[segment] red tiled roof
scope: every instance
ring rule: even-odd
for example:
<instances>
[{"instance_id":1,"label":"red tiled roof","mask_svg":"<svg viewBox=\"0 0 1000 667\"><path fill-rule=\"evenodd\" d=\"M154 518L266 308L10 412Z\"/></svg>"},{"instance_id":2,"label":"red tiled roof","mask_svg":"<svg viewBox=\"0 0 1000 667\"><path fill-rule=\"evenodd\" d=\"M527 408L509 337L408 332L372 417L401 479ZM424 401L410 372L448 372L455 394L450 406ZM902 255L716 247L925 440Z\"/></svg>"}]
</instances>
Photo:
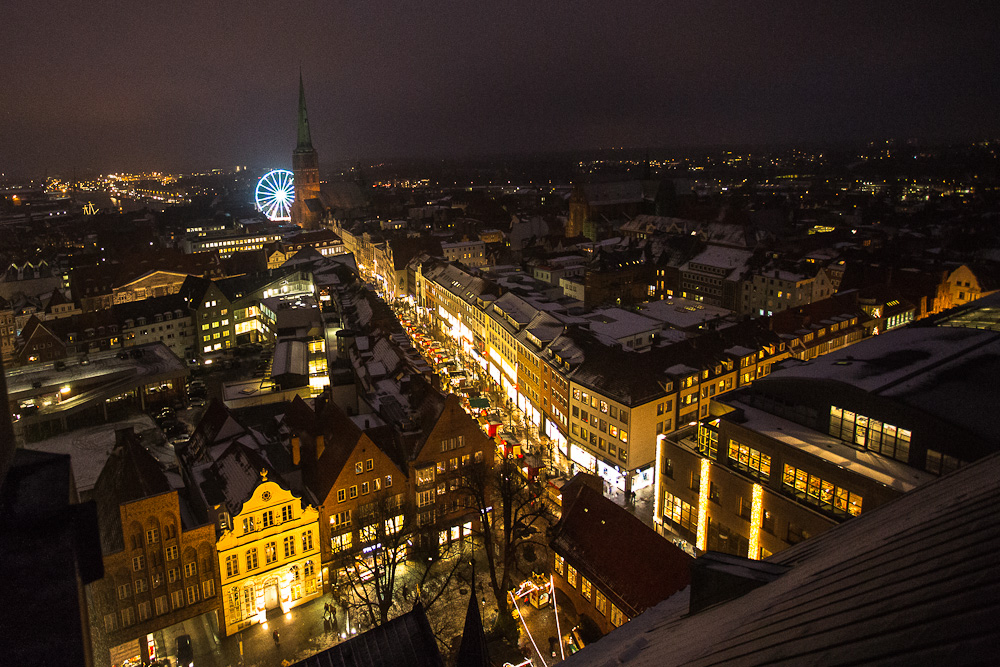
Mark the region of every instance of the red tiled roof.
<instances>
[{"instance_id":1,"label":"red tiled roof","mask_svg":"<svg viewBox=\"0 0 1000 667\"><path fill-rule=\"evenodd\" d=\"M563 491L563 516L556 528L550 545L582 574L588 578L631 617L658 603L689 585L691 557L659 535L639 519L598 492L583 484L570 484Z\"/></svg>"}]
</instances>

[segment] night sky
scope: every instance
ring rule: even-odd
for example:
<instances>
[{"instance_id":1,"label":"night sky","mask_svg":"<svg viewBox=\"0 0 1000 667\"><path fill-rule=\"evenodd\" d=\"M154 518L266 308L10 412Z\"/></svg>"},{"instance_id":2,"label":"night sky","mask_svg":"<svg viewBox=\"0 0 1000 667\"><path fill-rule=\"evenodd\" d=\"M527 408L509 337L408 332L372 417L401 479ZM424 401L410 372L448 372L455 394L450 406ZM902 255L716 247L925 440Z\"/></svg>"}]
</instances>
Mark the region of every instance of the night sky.
<instances>
[{"instance_id":1,"label":"night sky","mask_svg":"<svg viewBox=\"0 0 1000 667\"><path fill-rule=\"evenodd\" d=\"M314 143L323 162L568 150L618 146L643 147L842 141L918 137L930 139L1000 138L1000 2L613 2L592 0L509 2L155 1L7 0L0 15L0 170L38 177L45 170L191 170L240 164L289 167L295 136L298 69L304 74Z\"/></svg>"}]
</instances>

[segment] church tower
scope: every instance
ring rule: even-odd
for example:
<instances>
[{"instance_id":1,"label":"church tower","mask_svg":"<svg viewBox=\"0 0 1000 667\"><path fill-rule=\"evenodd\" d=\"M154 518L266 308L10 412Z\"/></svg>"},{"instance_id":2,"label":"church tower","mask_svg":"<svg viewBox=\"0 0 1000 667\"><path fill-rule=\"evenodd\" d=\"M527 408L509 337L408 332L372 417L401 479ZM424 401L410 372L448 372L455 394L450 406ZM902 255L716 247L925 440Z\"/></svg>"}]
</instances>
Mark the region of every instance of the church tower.
<instances>
[{"instance_id":1,"label":"church tower","mask_svg":"<svg viewBox=\"0 0 1000 667\"><path fill-rule=\"evenodd\" d=\"M295 197L291 210L291 221L304 229L318 229L321 215L319 210L311 210L307 204L310 199L318 200L320 191L318 154L312 145L307 113L303 81L300 71L300 81L298 115L298 135L297 148L293 151L292 162Z\"/></svg>"}]
</instances>

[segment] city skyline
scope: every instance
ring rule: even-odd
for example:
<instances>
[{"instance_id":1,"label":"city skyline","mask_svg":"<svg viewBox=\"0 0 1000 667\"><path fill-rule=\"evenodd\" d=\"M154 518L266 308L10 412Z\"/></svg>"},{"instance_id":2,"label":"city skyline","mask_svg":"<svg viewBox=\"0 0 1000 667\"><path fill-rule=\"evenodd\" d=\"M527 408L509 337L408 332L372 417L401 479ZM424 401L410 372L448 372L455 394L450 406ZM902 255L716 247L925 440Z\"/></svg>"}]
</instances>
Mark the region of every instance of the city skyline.
<instances>
[{"instance_id":1,"label":"city skyline","mask_svg":"<svg viewBox=\"0 0 1000 667\"><path fill-rule=\"evenodd\" d=\"M1000 60L990 38L996 10L909 3L904 12L858 4L755 12L728 2L689 8L656 4L615 10L593 2L564 9L516 6L502 10L452 5L431 13L403 5L366 8L250 5L234 10L180 3L163 8L94 11L57 2L43 8L13 8L0 31L9 50L0 151L0 172L37 176L46 170L192 170L236 164L285 164L294 141L297 71L301 65L309 97L313 140L327 164L358 160L572 151L603 148L861 141L892 136L944 141L996 137L999 89L991 76ZM143 47L133 50L122 47L130 35Z\"/></svg>"}]
</instances>

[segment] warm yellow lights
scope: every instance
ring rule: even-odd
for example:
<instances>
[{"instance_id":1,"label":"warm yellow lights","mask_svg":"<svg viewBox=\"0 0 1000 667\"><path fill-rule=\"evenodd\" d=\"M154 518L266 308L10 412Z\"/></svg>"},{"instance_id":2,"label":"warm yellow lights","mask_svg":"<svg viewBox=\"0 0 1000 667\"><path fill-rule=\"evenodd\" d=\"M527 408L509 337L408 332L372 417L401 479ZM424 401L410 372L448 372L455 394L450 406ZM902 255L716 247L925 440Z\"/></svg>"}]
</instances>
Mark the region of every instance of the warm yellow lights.
<instances>
[{"instance_id":1,"label":"warm yellow lights","mask_svg":"<svg viewBox=\"0 0 1000 667\"><path fill-rule=\"evenodd\" d=\"M763 488L760 484L754 484L752 490L752 501L750 523L749 550L748 555L750 559L758 560L760 556L760 532L762 524L763 512L762 502Z\"/></svg>"},{"instance_id":2,"label":"warm yellow lights","mask_svg":"<svg viewBox=\"0 0 1000 667\"><path fill-rule=\"evenodd\" d=\"M710 469L711 463L708 458L702 458L700 462L700 482L698 504L698 519L696 539L696 546L701 551L705 551L707 546L708 503L710 491Z\"/></svg>"},{"instance_id":3,"label":"warm yellow lights","mask_svg":"<svg viewBox=\"0 0 1000 667\"><path fill-rule=\"evenodd\" d=\"M660 483L660 469L662 465L662 455L663 443L665 436L661 434L657 436L657 445L654 476L654 508L653 521L657 524L661 524L662 520L660 512L661 496Z\"/></svg>"}]
</instances>

